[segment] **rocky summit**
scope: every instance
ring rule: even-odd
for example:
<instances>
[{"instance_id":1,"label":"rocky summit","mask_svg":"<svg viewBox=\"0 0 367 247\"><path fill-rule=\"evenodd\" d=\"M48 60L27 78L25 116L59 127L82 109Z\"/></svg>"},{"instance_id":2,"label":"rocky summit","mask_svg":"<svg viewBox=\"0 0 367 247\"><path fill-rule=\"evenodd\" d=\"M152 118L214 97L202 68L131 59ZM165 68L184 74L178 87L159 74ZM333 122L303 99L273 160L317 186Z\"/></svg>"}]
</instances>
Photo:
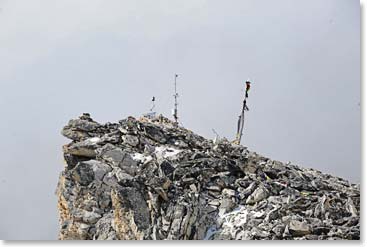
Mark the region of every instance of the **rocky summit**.
<instances>
[{"instance_id":1,"label":"rocky summit","mask_svg":"<svg viewBox=\"0 0 367 247\"><path fill-rule=\"evenodd\" d=\"M360 185L352 184L341 178L325 174L319 171L269 159L249 150L243 146L234 144L224 139L208 140L182 127L177 126L170 120L162 116L137 119L130 117L117 123L100 124L94 121L89 114L83 114L80 118L71 120L62 130L62 134L73 141L62 147L66 164L60 176L57 191L60 225L59 239L123 240L319 240L360 239Z\"/></svg>"}]
</instances>

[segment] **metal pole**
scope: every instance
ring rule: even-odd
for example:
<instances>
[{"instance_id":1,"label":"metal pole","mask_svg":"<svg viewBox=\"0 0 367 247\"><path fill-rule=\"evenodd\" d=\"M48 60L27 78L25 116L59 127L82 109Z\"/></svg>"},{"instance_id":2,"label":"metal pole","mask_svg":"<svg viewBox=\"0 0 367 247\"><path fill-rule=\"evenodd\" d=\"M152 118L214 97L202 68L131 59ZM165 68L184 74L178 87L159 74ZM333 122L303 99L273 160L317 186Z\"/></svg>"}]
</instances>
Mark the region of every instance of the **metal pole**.
<instances>
[{"instance_id":1,"label":"metal pole","mask_svg":"<svg viewBox=\"0 0 367 247\"><path fill-rule=\"evenodd\" d=\"M174 115L173 113L175 120L176 125L178 122L178 114L177 105L178 107L177 98L178 97L177 90L177 79L178 75L176 73L175 75L175 79L174 77L175 83L175 95L174 93L175 102Z\"/></svg>"},{"instance_id":2,"label":"metal pole","mask_svg":"<svg viewBox=\"0 0 367 247\"><path fill-rule=\"evenodd\" d=\"M241 126L239 136L238 144L240 145L243 134L244 123L245 117L246 102L246 98L243 105L243 107L241 117Z\"/></svg>"},{"instance_id":3,"label":"metal pole","mask_svg":"<svg viewBox=\"0 0 367 247\"><path fill-rule=\"evenodd\" d=\"M243 134L244 125L245 117L245 111L248 110L247 105L247 95L248 97L247 93L243 102L242 112L241 110L241 115L239 116L237 130L236 140L236 144L240 145Z\"/></svg>"},{"instance_id":4,"label":"metal pole","mask_svg":"<svg viewBox=\"0 0 367 247\"><path fill-rule=\"evenodd\" d=\"M176 83L177 74L175 74L175 79L174 77L175 81L175 96L177 93L177 89L176 91L177 87L177 81Z\"/></svg>"}]
</instances>

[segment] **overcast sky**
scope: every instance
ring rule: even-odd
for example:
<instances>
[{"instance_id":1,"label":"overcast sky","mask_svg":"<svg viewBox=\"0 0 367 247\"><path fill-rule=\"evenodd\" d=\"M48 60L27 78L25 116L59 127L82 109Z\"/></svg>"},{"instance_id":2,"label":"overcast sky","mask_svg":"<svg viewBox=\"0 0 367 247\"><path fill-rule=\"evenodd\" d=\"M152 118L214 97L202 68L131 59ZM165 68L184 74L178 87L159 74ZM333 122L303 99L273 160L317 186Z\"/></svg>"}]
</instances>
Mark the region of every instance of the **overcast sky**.
<instances>
[{"instance_id":1,"label":"overcast sky","mask_svg":"<svg viewBox=\"0 0 367 247\"><path fill-rule=\"evenodd\" d=\"M60 135L60 131L70 118L75 118L83 112L90 112L93 118L99 122L116 121L129 115L138 116L149 110L151 96L157 98L157 111L169 116L173 103L173 77L178 72L179 114L184 126L208 138L214 138L213 128L222 136L232 140L235 135L237 118L240 113L245 79L253 82L248 101L249 111L247 115L243 144L253 151L284 162L291 161L301 166L314 168L356 182L360 181L361 166L360 149L360 8L358 0L279 0L275 1L253 0L184 0L145 1L141 0L65 0L59 1L41 0L0 0L0 129L1 133L0 180L0 239L56 239L58 232L57 198L54 194L59 174L63 167L61 148L68 140Z\"/></svg>"}]
</instances>

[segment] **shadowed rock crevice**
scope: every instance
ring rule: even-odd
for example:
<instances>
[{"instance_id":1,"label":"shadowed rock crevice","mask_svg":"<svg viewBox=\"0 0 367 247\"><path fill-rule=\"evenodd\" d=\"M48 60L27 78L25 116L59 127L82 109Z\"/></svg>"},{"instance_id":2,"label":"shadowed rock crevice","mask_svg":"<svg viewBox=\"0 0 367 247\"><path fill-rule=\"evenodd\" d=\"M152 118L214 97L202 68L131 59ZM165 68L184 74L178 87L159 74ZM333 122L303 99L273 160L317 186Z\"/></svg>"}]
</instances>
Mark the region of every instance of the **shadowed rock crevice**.
<instances>
[{"instance_id":1,"label":"shadowed rock crevice","mask_svg":"<svg viewBox=\"0 0 367 247\"><path fill-rule=\"evenodd\" d=\"M135 239L231 239L360 239L360 192L359 185L351 184L346 180L313 170L272 160L250 151L245 147L231 143L224 139L214 141L206 139L182 127L177 127L169 120L161 116L154 119L137 119L130 117L117 123L98 124L88 114L83 114L80 118L71 120L62 130L62 134L73 141L63 147L66 166L60 176L57 191L60 220L59 239L93 239L97 240L118 239L130 240Z\"/></svg>"}]
</instances>

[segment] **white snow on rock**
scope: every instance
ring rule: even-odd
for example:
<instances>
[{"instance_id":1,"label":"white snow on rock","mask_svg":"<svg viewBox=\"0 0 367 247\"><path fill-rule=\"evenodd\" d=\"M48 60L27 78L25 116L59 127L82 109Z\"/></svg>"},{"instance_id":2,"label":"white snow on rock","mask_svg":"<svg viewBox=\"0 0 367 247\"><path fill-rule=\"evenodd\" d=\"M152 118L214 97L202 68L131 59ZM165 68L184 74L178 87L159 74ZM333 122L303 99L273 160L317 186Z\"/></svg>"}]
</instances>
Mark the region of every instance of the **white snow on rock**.
<instances>
[{"instance_id":1,"label":"white snow on rock","mask_svg":"<svg viewBox=\"0 0 367 247\"><path fill-rule=\"evenodd\" d=\"M145 164L149 162L153 159L152 156L148 155L146 155L139 153L135 153L132 155L132 159L136 161L140 161L141 163Z\"/></svg>"},{"instance_id":2,"label":"white snow on rock","mask_svg":"<svg viewBox=\"0 0 367 247\"><path fill-rule=\"evenodd\" d=\"M97 143L102 139L98 137L93 137L86 140L86 142L88 142L92 144L96 144Z\"/></svg>"},{"instance_id":3,"label":"white snow on rock","mask_svg":"<svg viewBox=\"0 0 367 247\"><path fill-rule=\"evenodd\" d=\"M218 215L219 217L217 221L218 224L221 225L221 234L227 234L232 235L231 237L235 238L235 236L233 236L233 232L235 232L236 228L246 224L248 219L248 215L249 213L245 206L240 205L240 206L236 208L232 211L222 215Z\"/></svg>"},{"instance_id":4,"label":"white snow on rock","mask_svg":"<svg viewBox=\"0 0 367 247\"><path fill-rule=\"evenodd\" d=\"M175 156L181 152L183 151L170 147L164 146L160 146L155 148L155 153L158 159L159 158L169 158Z\"/></svg>"},{"instance_id":5,"label":"white snow on rock","mask_svg":"<svg viewBox=\"0 0 367 247\"><path fill-rule=\"evenodd\" d=\"M240 205L232 211L222 215L218 215L217 225L220 225L220 231L218 231L218 234L223 237L224 236L229 236L233 239L250 239L254 236L259 234L265 238L270 234L266 231L262 230L261 228L257 229L252 229L251 231L247 231L239 232L238 229L246 225L252 219L257 219L263 217L265 213L263 210L259 211L252 210L246 207L247 206Z\"/></svg>"}]
</instances>

